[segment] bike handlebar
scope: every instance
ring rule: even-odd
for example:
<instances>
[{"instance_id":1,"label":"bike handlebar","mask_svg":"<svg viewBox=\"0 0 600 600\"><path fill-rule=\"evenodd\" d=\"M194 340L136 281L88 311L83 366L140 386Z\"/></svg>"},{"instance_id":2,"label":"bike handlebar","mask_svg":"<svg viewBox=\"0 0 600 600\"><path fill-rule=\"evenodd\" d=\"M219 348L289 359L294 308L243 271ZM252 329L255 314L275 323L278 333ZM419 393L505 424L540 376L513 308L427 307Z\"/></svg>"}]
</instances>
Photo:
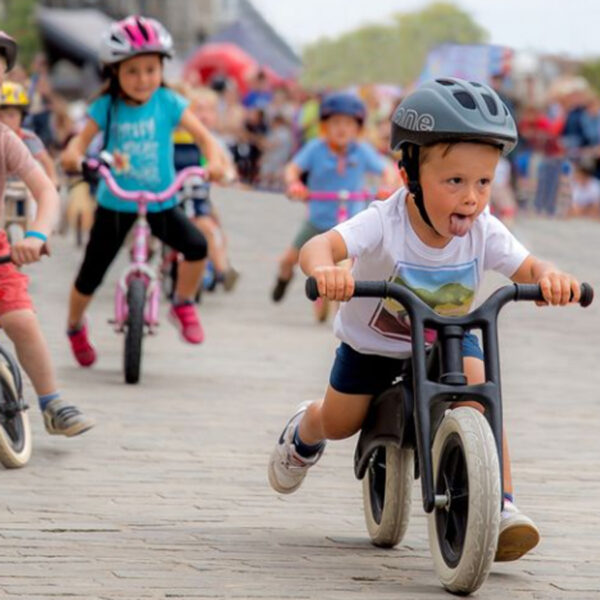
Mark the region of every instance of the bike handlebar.
<instances>
[{"instance_id":1,"label":"bike handlebar","mask_svg":"<svg viewBox=\"0 0 600 600\"><path fill-rule=\"evenodd\" d=\"M416 304L425 304L414 292L403 286L385 281L356 281L353 297L376 297L383 298L390 297L405 305ZM524 300L533 301L544 301L540 286L536 284L515 284L504 286L487 299L484 305L497 304L497 309L510 300L518 301ZM583 307L587 307L592 303L594 296L594 291L591 285L587 283L582 283L579 304ZM309 277L306 281L305 291L308 298L314 301L319 297L317 282L314 277Z\"/></svg>"},{"instance_id":2,"label":"bike handlebar","mask_svg":"<svg viewBox=\"0 0 600 600\"><path fill-rule=\"evenodd\" d=\"M144 190L123 190L115 180L107 164L96 159L85 159L82 164L89 170L98 172L104 180L111 193L122 200L145 204L152 202L161 202L170 199L181 187L186 178L193 176L197 176L206 179L206 170L200 167L187 167L179 172L170 186L161 192L157 193Z\"/></svg>"}]
</instances>

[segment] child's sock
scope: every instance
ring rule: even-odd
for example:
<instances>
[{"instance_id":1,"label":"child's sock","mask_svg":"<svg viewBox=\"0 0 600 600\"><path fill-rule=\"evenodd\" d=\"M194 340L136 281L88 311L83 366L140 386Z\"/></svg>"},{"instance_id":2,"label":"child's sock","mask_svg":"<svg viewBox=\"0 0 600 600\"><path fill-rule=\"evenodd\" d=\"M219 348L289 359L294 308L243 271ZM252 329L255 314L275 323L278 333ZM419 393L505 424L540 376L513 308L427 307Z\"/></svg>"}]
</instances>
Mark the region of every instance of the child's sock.
<instances>
[{"instance_id":1,"label":"child's sock","mask_svg":"<svg viewBox=\"0 0 600 600\"><path fill-rule=\"evenodd\" d=\"M60 397L60 393L58 392L53 392L55 393L45 394L47 395L38 396L38 401L40 409L43 412L48 404L53 400Z\"/></svg>"},{"instance_id":2,"label":"child's sock","mask_svg":"<svg viewBox=\"0 0 600 600\"><path fill-rule=\"evenodd\" d=\"M78 333L83 327L83 322L73 326L69 325L67 329L67 335L72 335Z\"/></svg>"},{"instance_id":3,"label":"child's sock","mask_svg":"<svg viewBox=\"0 0 600 600\"><path fill-rule=\"evenodd\" d=\"M325 443L324 441L311 445L304 443L299 436L298 429L296 426L294 433L293 442L296 450L301 457L307 458L311 458L321 450Z\"/></svg>"},{"instance_id":4,"label":"child's sock","mask_svg":"<svg viewBox=\"0 0 600 600\"><path fill-rule=\"evenodd\" d=\"M191 299L186 298L182 298L176 294L174 294L172 303L174 307L175 306L180 306L188 304L193 304L193 300Z\"/></svg>"}]
</instances>

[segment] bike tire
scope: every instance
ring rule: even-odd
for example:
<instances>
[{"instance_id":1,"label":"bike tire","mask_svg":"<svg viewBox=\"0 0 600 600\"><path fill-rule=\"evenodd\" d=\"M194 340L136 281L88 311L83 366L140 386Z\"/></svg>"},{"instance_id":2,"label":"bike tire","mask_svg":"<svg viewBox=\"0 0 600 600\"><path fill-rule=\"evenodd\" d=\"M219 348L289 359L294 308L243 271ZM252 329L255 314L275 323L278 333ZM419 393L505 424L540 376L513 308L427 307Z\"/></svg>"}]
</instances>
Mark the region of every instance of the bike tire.
<instances>
[{"instance_id":1,"label":"bike tire","mask_svg":"<svg viewBox=\"0 0 600 600\"><path fill-rule=\"evenodd\" d=\"M377 546L387 548L395 547L403 538L409 523L414 479L414 450L400 447L396 444L388 443L375 449L372 455L366 472L362 480L363 505L366 524L372 543Z\"/></svg>"},{"instance_id":2,"label":"bike tire","mask_svg":"<svg viewBox=\"0 0 600 600\"><path fill-rule=\"evenodd\" d=\"M146 292L146 287L144 281L140 279L133 279L129 285L127 297L128 311L128 317L125 326L124 361L124 372L126 384L134 384L139 382L141 370L142 350L142 344L144 328L144 311Z\"/></svg>"},{"instance_id":3,"label":"bike tire","mask_svg":"<svg viewBox=\"0 0 600 600\"><path fill-rule=\"evenodd\" d=\"M23 409L7 408L19 406L17 386L9 369L5 363L0 362L0 384L2 405L0 409L0 463L7 468L20 468L26 465L30 458L32 450L32 439L29 418L27 411Z\"/></svg>"},{"instance_id":4,"label":"bike tire","mask_svg":"<svg viewBox=\"0 0 600 600\"><path fill-rule=\"evenodd\" d=\"M435 508L428 516L429 544L438 578L444 587L452 593L469 594L477 590L487 578L495 556L499 530L501 498L499 462L495 440L488 422L480 412L471 407L460 407L447 413L436 432L432 450L435 495L449 493L450 503L442 508Z\"/></svg>"}]
</instances>

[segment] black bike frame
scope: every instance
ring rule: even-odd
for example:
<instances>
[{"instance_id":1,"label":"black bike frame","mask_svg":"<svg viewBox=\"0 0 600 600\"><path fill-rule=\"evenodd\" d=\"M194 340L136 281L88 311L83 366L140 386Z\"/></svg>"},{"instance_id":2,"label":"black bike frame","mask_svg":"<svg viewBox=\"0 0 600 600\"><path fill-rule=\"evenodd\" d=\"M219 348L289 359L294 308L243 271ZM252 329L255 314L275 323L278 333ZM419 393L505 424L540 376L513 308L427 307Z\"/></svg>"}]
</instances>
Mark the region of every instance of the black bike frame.
<instances>
[{"instance_id":1,"label":"black bike frame","mask_svg":"<svg viewBox=\"0 0 600 600\"><path fill-rule=\"evenodd\" d=\"M501 488L504 492L502 438L502 407L497 325L499 311L507 303L514 300L543 300L538 284L514 284L505 286L495 291L481 306L466 315L448 317L437 314L408 288L395 283L363 281L355 283L354 297L368 297L391 298L402 304L411 319L411 332L415 433L418 453L424 511L430 513L435 507L435 497L431 450L432 436L431 415L433 406L439 402L453 403L472 399L482 404L495 439L500 467ZM482 335L486 382L468 386L463 367L462 342L465 333L472 329L481 329ZM439 381L430 381L427 371L427 358L425 340L425 329L434 329L437 333L436 345L439 349ZM593 290L588 284L582 284L581 306L588 306L593 298ZM319 295L314 278L308 278L305 290L309 298L314 299Z\"/></svg>"}]
</instances>

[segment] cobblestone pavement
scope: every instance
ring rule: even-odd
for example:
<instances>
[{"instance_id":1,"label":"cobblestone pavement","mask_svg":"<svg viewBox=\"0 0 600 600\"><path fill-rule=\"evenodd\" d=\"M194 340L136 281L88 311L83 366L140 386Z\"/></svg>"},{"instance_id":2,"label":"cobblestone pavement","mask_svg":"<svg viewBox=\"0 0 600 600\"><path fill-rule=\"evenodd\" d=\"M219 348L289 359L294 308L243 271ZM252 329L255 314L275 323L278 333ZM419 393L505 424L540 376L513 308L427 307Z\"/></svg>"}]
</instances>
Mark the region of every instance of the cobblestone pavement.
<instances>
[{"instance_id":1,"label":"cobblestone pavement","mask_svg":"<svg viewBox=\"0 0 600 600\"><path fill-rule=\"evenodd\" d=\"M116 269L112 270L90 311L91 332L101 358L89 371L75 367L63 332L68 289L81 256L70 240L56 239L52 258L28 269L38 310L55 358L64 394L98 419L94 431L72 440L51 438L44 431L36 408L31 409L35 451L26 469L1 472L0 598L141 599L185 598L336 599L427 599L445 596L433 572L419 487L415 486L412 519L403 544L391 551L370 546L363 521L360 488L352 473L353 440L330 444L326 455L298 493L286 498L271 492L266 479L266 460L285 420L298 402L323 393L335 345L329 326L316 326L298 274L284 303L272 305L268 297L278 254L291 239L304 212L278 195L220 191L217 199L231 237L232 255L243 276L235 293L206 295L201 310L208 340L200 347L184 346L164 317L159 335L145 340L142 384L126 387L121 374L122 340L108 326ZM600 399L599 392L600 304L586 309L540 309L528 304L508 306L501 320L505 407L519 506L537 522L544 538L536 550L518 562L497 565L477 597L484 599L600 599L600 512L595 501L600 497ZM528 247L600 287L597 223L524 220L517 229ZM501 282L494 277L486 283L486 292Z\"/></svg>"}]
</instances>

